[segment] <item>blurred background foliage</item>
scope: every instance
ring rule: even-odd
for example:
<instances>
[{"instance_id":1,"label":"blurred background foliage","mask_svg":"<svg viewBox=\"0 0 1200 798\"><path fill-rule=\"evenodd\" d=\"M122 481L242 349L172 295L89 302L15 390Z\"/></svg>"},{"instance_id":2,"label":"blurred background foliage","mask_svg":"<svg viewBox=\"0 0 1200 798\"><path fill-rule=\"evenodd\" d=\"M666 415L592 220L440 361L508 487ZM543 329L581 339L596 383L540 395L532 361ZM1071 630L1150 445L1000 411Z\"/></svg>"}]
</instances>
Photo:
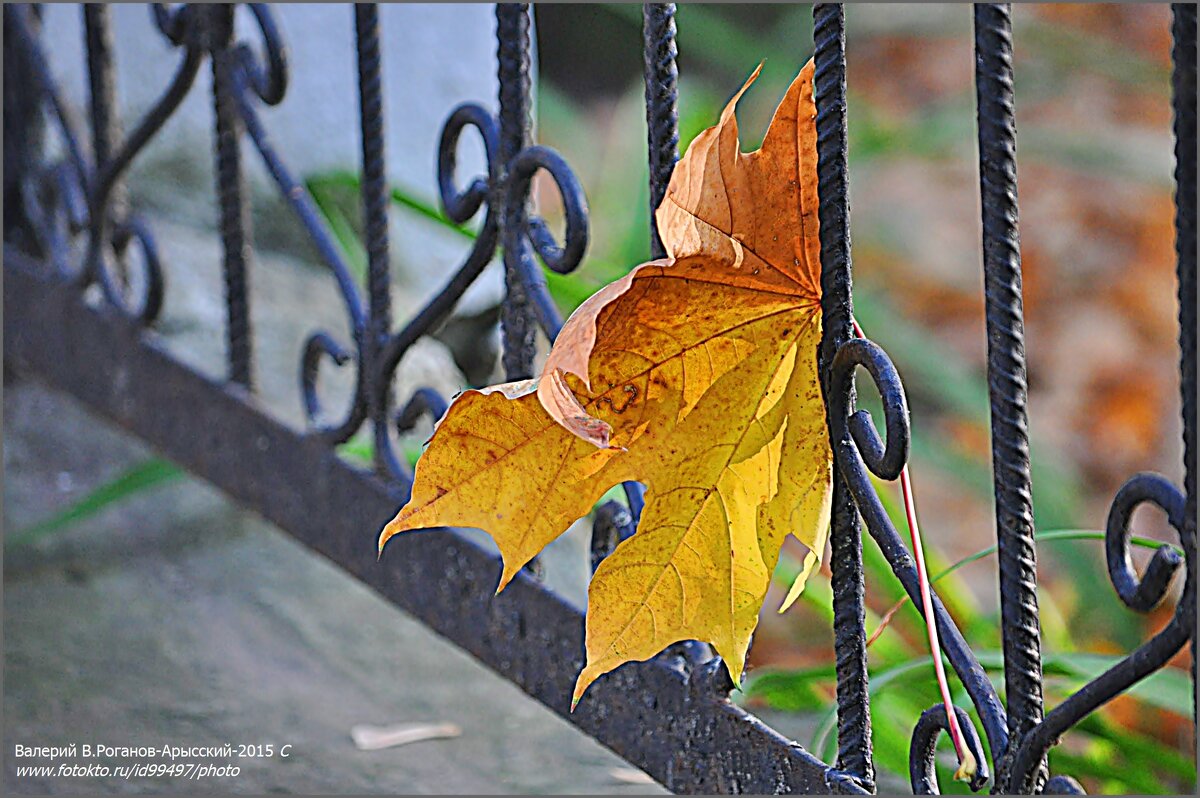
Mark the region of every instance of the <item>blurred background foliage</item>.
<instances>
[{"instance_id":1,"label":"blurred background foliage","mask_svg":"<svg viewBox=\"0 0 1200 798\"><path fill-rule=\"evenodd\" d=\"M1047 705L1052 706L1165 625L1178 595L1148 615L1132 614L1118 601L1105 573L1102 540L1108 505L1121 482L1139 470L1155 470L1182 482L1173 229L1169 11L1167 5L1023 4L1014 9L1019 179L1034 482ZM968 5L886 5L848 8L848 85L855 313L868 335L886 348L905 380L913 420L912 473L932 573L939 593L1000 690L1003 686L996 582L979 232L971 12ZM537 5L537 139L564 154L588 193L592 245L582 267L570 276L546 273L551 292L566 315L597 289L648 258L648 203L640 6L631 4ZM757 147L778 99L812 50L810 5L684 4L678 8L681 150L706 127L761 60L763 75L739 106L744 151ZM1091 793L1191 793L1197 777L1187 652L1069 733L1051 753L1052 771L1075 775ZM784 616L766 610L755 638L743 703L829 762L835 753L835 685L828 569L810 582L803 603ZM939 700L920 619L872 541L865 544L873 724L881 791L906 790L910 731L922 711ZM310 175L305 183L354 269L365 274L356 173ZM53 517L18 533L18 542L30 542L179 475L174 466L154 459L137 466ZM432 201L430 187L393 187L395 210L471 239L474 230L450 223ZM1163 516L1143 509L1135 515L1138 565L1160 541L1175 541ZM540 175L535 200L552 224L561 223L554 187ZM799 560L787 549L767 607L778 606ZM943 739L940 780L944 792L966 792L951 780L952 754ZM369 463L369 435L343 446L345 456ZM903 522L894 484L877 485L899 527ZM401 442L410 465L420 455L420 439ZM859 402L880 417L878 399L868 390ZM971 704L952 675L958 705Z\"/></svg>"}]
</instances>

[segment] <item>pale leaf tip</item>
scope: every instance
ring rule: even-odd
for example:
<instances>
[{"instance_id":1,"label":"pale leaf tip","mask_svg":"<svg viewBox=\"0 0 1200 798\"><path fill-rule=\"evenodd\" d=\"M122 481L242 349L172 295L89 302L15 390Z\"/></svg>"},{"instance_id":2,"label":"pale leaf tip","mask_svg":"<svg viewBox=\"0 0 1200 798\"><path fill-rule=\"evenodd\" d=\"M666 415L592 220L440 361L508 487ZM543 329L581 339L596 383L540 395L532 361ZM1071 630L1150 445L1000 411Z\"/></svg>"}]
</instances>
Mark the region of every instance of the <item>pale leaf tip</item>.
<instances>
[{"instance_id":1,"label":"pale leaf tip","mask_svg":"<svg viewBox=\"0 0 1200 798\"><path fill-rule=\"evenodd\" d=\"M778 611L781 614L787 611L801 596L808 580L819 561L815 552L810 550L806 555L799 573L793 582L788 593Z\"/></svg>"},{"instance_id":2,"label":"pale leaf tip","mask_svg":"<svg viewBox=\"0 0 1200 798\"><path fill-rule=\"evenodd\" d=\"M497 587L494 596L498 596L509 584L523 565L512 567L506 559L503 564L503 570Z\"/></svg>"},{"instance_id":3,"label":"pale leaf tip","mask_svg":"<svg viewBox=\"0 0 1200 798\"><path fill-rule=\"evenodd\" d=\"M955 772L953 777L956 781L965 782L970 782L975 776L977 772L977 763L975 758L970 751L964 749L963 753L963 757L958 768Z\"/></svg>"},{"instance_id":4,"label":"pale leaf tip","mask_svg":"<svg viewBox=\"0 0 1200 798\"><path fill-rule=\"evenodd\" d=\"M590 686L603 671L598 671L593 665L589 665L582 670L577 678L573 693L571 705L572 713L581 700Z\"/></svg>"},{"instance_id":5,"label":"pale leaf tip","mask_svg":"<svg viewBox=\"0 0 1200 798\"><path fill-rule=\"evenodd\" d=\"M787 595L778 609L778 614L782 614L792 607L802 594L805 586L805 578L798 577L789 590Z\"/></svg>"}]
</instances>

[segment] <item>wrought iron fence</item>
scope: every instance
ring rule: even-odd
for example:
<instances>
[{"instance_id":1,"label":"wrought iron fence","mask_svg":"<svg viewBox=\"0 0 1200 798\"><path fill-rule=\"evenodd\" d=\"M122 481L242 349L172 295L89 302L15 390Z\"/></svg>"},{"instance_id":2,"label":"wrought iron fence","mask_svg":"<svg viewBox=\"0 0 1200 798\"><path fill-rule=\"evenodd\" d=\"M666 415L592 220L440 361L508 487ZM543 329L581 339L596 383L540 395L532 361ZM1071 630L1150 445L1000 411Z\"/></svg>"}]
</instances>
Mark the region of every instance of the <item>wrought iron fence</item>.
<instances>
[{"instance_id":1,"label":"wrought iron fence","mask_svg":"<svg viewBox=\"0 0 1200 798\"><path fill-rule=\"evenodd\" d=\"M588 243L588 216L582 188L560 155L531 141L530 8L516 3L496 6L499 114L471 102L455 109L445 124L437 155L438 187L445 215L459 224L482 214L478 238L441 291L407 323L394 330L390 302L380 27L375 5L355 5L367 277L360 289L312 201L268 139L259 108L281 102L289 84L286 50L268 5L151 5L160 33L180 52L177 71L159 100L124 138L117 136L112 30L106 6L84 5L91 131L80 130L51 72L35 5L5 5L5 185L4 354L6 367L40 376L137 434L377 590L672 790L680 792L865 792L874 790L864 620L861 526L865 526L911 597L919 597L914 564L873 489L868 475L895 480L908 457L909 431L904 389L886 353L871 341L853 337L847 160L844 10L838 3L814 7L814 30L824 334L818 356L835 458L832 557L838 712L837 762L828 765L729 702L725 671L705 646L686 645L602 679L576 713L568 714L567 696L582 660L582 615L526 571L494 600L496 558L454 529L398 538L377 563L372 536L407 495L412 477L394 450L390 429L444 413L447 401L429 388L405 385L408 399L397 409L392 378L405 351L441 321L497 252L504 262L503 367L510 380L532 376L537 333L552 340L562 325L539 265L564 274L578 266ZM1043 703L1032 510L1016 186L1011 19L1006 5L978 5L974 11L983 254L1006 706L941 603L933 598L942 645L980 719L996 773L982 769L971 787L1006 792L1082 792L1073 778L1047 773L1046 753L1064 731L1153 671L1192 640L1194 678L1196 583L1196 8L1173 7L1176 212L1185 480L1183 490L1150 473L1132 477L1113 500L1106 531L1108 574L1123 603L1144 613L1159 603L1181 565L1186 573L1182 597L1164 630L1048 712ZM165 280L149 224L130 211L121 183L131 164L182 102L206 61L213 73L215 162L227 319L227 379L216 383L175 361L156 344L152 328L162 305ZM254 401L254 352L247 285L249 218L242 145L250 142L338 284L353 338L346 342L322 330L308 337L299 371L309 430L296 432L266 414ZM644 46L651 209L660 201L678 155L675 7L669 3L644 6ZM1184 558L1164 544L1139 577L1128 548L1130 515L1143 502L1160 506L1181 538ZM639 485L627 485L628 506L611 501L596 512L592 567L634 530L641 503ZM947 717L935 707L917 720L910 756L911 785L917 792L935 792L934 745ZM317 370L324 359L355 371L354 398L343 420L324 427ZM565 208L565 233L560 243L530 206L531 180L539 170L551 175ZM854 403L856 367L864 366L884 401L886 443ZM462 188L455 173L458 142L469 128L484 141L487 170ZM366 424L373 430L375 463L370 473L350 465L333 450ZM238 12L257 21L262 56L233 33ZM984 764L983 745L962 709L957 710L977 759ZM99 308L85 302L84 289L96 285L105 297ZM663 254L653 223L649 253ZM43 145L56 136L61 158Z\"/></svg>"}]
</instances>

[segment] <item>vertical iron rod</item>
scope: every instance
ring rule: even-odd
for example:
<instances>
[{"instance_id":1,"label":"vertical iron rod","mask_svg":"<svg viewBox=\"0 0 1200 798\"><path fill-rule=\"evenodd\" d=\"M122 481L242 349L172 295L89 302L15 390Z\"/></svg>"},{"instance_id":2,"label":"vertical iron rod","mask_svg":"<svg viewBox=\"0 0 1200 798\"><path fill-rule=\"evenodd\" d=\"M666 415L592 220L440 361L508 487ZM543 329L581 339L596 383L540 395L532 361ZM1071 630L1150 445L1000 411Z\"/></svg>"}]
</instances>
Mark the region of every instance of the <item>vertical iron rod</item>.
<instances>
[{"instance_id":1,"label":"vertical iron rod","mask_svg":"<svg viewBox=\"0 0 1200 798\"><path fill-rule=\"evenodd\" d=\"M233 47L233 24L235 5L212 6L205 23L211 26L213 91L215 123L215 152L220 231L224 250L224 279L226 292L228 380L248 389L252 388L252 360L248 289L249 234L250 220L240 145L244 126L236 109L235 93L241 90L236 51Z\"/></svg>"},{"instance_id":2,"label":"vertical iron rod","mask_svg":"<svg viewBox=\"0 0 1200 798\"><path fill-rule=\"evenodd\" d=\"M677 107L678 89L677 49L675 16L676 6L672 3L645 3L643 7L643 54L649 173L650 256L655 259L665 257L666 253L658 232L655 213L665 195L678 155L679 136ZM670 645L662 656L679 658L687 669L710 660L715 656L710 646L697 640L686 640ZM634 532L644 501L644 489L640 483L632 482L624 484L630 507L630 524L625 536ZM716 684L727 694L724 681L717 680ZM606 538L613 547L618 542L611 535ZM601 550L594 540L593 552Z\"/></svg>"},{"instance_id":3,"label":"vertical iron rod","mask_svg":"<svg viewBox=\"0 0 1200 798\"><path fill-rule=\"evenodd\" d=\"M679 136L677 106L678 82L675 4L648 4L643 4L643 52L649 173L650 256L654 259L664 257L666 253L658 233L655 213L665 195L678 155ZM624 483L634 526L639 519L644 503L644 489L640 483Z\"/></svg>"},{"instance_id":4,"label":"vertical iron rod","mask_svg":"<svg viewBox=\"0 0 1200 798\"><path fill-rule=\"evenodd\" d=\"M99 3L84 4L84 15L94 159L98 173L110 159L116 145L117 131L115 113L116 92L113 59L114 44L109 6Z\"/></svg>"},{"instance_id":5,"label":"vertical iron rod","mask_svg":"<svg viewBox=\"0 0 1200 798\"><path fill-rule=\"evenodd\" d=\"M497 20L501 180L497 184L497 194L493 200L495 207L503 208L501 225L506 277L506 298L502 307L501 320L504 371L508 380L526 379L532 376L536 327L527 292L520 276L522 259L533 259L524 232L527 227L528 208L524 200L509 206L506 201L510 162L529 143L531 124L530 21L528 4L503 3L496 6Z\"/></svg>"},{"instance_id":6,"label":"vertical iron rod","mask_svg":"<svg viewBox=\"0 0 1200 798\"><path fill-rule=\"evenodd\" d=\"M1197 374L1196 370L1197 298L1196 269L1197 241L1196 236L1197 172L1196 149L1197 145L1196 92L1197 27L1196 6L1192 4L1173 4L1172 38L1174 135L1175 147L1176 214L1175 218L1181 361L1181 391L1183 422L1185 477L1184 481L1185 503L1184 528L1180 531L1186 558L1187 580L1182 601L1193 615L1188 628L1194 628L1196 605L1196 523L1197 509L1196 478ZM1193 688L1196 681L1196 639L1193 635L1191 643ZM1193 727L1196 722L1195 693L1193 689Z\"/></svg>"},{"instance_id":7,"label":"vertical iron rod","mask_svg":"<svg viewBox=\"0 0 1200 798\"><path fill-rule=\"evenodd\" d=\"M674 166L678 158L679 133L677 108L678 82L675 3L648 3L643 6L644 74L649 162L650 242L651 258L660 258L666 255L658 230L655 213L665 195Z\"/></svg>"},{"instance_id":8,"label":"vertical iron rod","mask_svg":"<svg viewBox=\"0 0 1200 798\"><path fill-rule=\"evenodd\" d=\"M1041 721L1043 714L1042 681L1027 412L1027 387L1024 342L1021 263L1019 250L1011 10L1007 4L976 4L974 12L983 252L994 487L996 506L1001 612L1010 749L1020 744L1022 736ZM1007 773L1002 762L997 768L1001 785Z\"/></svg>"},{"instance_id":9,"label":"vertical iron rod","mask_svg":"<svg viewBox=\"0 0 1200 798\"><path fill-rule=\"evenodd\" d=\"M368 382L367 400L376 438L390 435L388 417L391 401L390 379L379 370L379 356L391 327L390 270L388 251L388 199L386 186L381 65L378 5L359 3L354 6L357 47L362 169L361 187L366 249L368 261L368 322L363 346L364 368ZM383 473L390 464L385 462L385 452L392 450L387 446L377 444L374 448L375 467Z\"/></svg>"},{"instance_id":10,"label":"vertical iron rod","mask_svg":"<svg viewBox=\"0 0 1200 798\"><path fill-rule=\"evenodd\" d=\"M827 411L833 405L828 394L831 362L839 347L852 337L851 263L848 190L844 5L825 3L814 5L814 96L816 112L823 332L818 353L819 370ZM871 788L874 782L867 670L861 530L851 494L838 467L833 472L831 544L838 711L838 768L859 780L864 787ZM839 461L851 441L832 441L835 461ZM845 407L853 408L853 385Z\"/></svg>"},{"instance_id":11,"label":"vertical iron rod","mask_svg":"<svg viewBox=\"0 0 1200 798\"><path fill-rule=\"evenodd\" d=\"M92 135L92 147L94 162L94 173L85 172L82 178L86 181L90 174L99 173L105 169L118 145L118 121L116 115L116 83L113 55L115 48L111 26L110 7L101 3L88 3L83 6ZM128 214L128 198L124 182L118 179L112 185L106 210L116 220L121 220ZM119 256L113 266L120 279L127 288L129 277L126 260Z\"/></svg>"}]
</instances>

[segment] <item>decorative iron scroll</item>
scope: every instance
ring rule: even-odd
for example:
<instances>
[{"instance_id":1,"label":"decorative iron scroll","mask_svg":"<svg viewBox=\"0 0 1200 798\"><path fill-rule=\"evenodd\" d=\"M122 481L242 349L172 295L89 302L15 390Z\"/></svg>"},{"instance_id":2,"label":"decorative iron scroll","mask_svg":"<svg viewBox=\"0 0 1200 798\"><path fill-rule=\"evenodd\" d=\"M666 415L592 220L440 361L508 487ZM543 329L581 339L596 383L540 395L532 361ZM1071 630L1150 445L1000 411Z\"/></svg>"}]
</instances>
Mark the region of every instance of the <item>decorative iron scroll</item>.
<instances>
[{"instance_id":1,"label":"decorative iron scroll","mask_svg":"<svg viewBox=\"0 0 1200 798\"><path fill-rule=\"evenodd\" d=\"M446 119L436 155L438 193L445 216L459 225L482 215L475 241L440 291L403 326L392 328L380 20L375 4L354 6L367 284L359 286L311 198L273 146L258 109L281 102L288 89L288 54L268 4L149 6L156 28L179 53L179 64L156 103L123 137L118 119L110 10L101 4L83 7L90 101L88 136L51 75L37 7L18 3L4 8L8 67L23 79L6 85L6 243L53 284L80 293L95 285L108 308L133 328L153 324L163 304L163 269L148 224L130 210L122 182L133 162L178 108L207 60L213 74L214 155L225 292L228 397L253 392L255 370L247 275L253 264L242 145L256 152L338 286L352 341L316 329L305 342L298 375L310 442L329 450L371 424L375 473L401 496L411 488L411 475L395 451L392 434L444 414L448 401L426 386L403 386L408 397L396 407L393 380L404 353L441 323L491 260L502 255L507 290L501 316L504 370L509 380L531 377L537 331L552 341L563 322L547 290L542 267L566 274L580 265L589 239L584 191L560 155L531 141L530 6L497 5L498 114L474 103L459 105ZM1182 597L1165 629L1048 712L1043 710L1018 237L1011 19L1008 5L974 7L982 227L1006 706L939 599L932 597L941 645L978 714L993 766L965 710L954 708L980 767L970 787L1003 792L1082 792L1073 778L1047 773L1046 753L1058 738L1090 713L1163 665L1191 640L1195 679L1196 545L1196 8L1173 6L1176 213L1185 476L1183 491L1156 474L1134 475L1114 497L1106 530L1107 569L1117 594L1130 609L1145 613L1161 603L1181 566L1186 573ZM815 77L824 333L817 355L835 461L831 559L836 647L838 755L834 766L823 766L726 702L730 685L718 658L695 641L674 646L645 669L681 696L662 694L663 706L705 715L711 728L736 721L749 730L726 750L654 713L640 716L689 744L687 752L657 752L647 742L655 728L607 734L587 709L570 719L677 789L873 791L876 782L871 747L862 550L863 525L914 602L919 589L913 560L873 488L871 476L894 481L908 460L910 431L904 388L887 354L874 342L853 336L847 157L845 19L840 3L814 6ZM676 12L673 4L645 4L642 18L651 211L661 199L678 156ZM1165 543L1139 577L1130 563L1129 523L1136 506L1156 504L1179 534L1184 556ZM595 515L591 546L592 568L635 531L642 504L641 485L629 483L626 505L608 501ZM937 793L933 754L947 715L939 705L915 722L909 774L915 792ZM548 173L562 200L566 226L560 243L531 206L531 181L539 170ZM354 394L331 424L317 377L323 362L355 369ZM855 409L855 372L862 366L883 401L885 438L866 412ZM486 172L460 184L456 154L464 133L482 139ZM563 613L552 594L518 580L515 593L530 596L528 612ZM250 13L257 26L257 48L236 38L234 21L238 13ZM60 140L62 156L48 161L38 143L45 127ZM471 631L453 628L446 634L473 651L487 646ZM237 424L254 424L258 417L235 402ZM732 762L757 762L758 775L734 772ZM652 219L649 254L664 254Z\"/></svg>"}]
</instances>

